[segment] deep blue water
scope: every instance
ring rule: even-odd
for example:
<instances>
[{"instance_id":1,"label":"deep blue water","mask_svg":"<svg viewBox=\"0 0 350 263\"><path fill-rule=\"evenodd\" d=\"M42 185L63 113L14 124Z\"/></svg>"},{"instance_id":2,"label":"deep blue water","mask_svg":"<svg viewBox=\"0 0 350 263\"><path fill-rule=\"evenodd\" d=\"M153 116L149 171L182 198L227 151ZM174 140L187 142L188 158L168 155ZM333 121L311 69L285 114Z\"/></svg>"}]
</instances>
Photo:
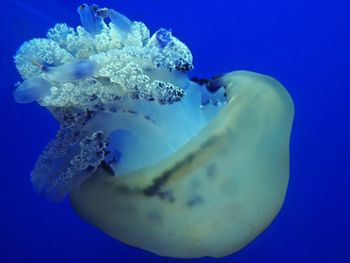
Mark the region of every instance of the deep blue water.
<instances>
[{"instance_id":1,"label":"deep blue water","mask_svg":"<svg viewBox=\"0 0 350 263\"><path fill-rule=\"evenodd\" d=\"M199 262L350 262L350 109L350 2L345 0L287 0L283 1L233 0L198 1L180 0L169 1L159 0L127 0L121 1L94 1L99 5L112 7L134 20L143 21L153 32L161 27L171 28L174 34L189 46L195 58L195 70L190 74L202 77L209 77L215 74L239 69L246 69L271 75L280 80L288 89L294 100L296 112L291 141L291 170L290 183L285 203L279 215L269 228L253 242L237 254L219 260L211 259L190 260ZM1 4L2 12L0 19L1 38L0 45L0 139L1 168L0 185L0 262L183 262L179 260L163 258L120 243L80 219L71 209L67 200L57 204L47 201L32 190L29 175L38 156L48 141L54 137L58 125L46 110L33 103L22 105L15 103L12 96L13 84L20 79L12 62L12 57L21 43L34 37L44 37L48 28L59 22L65 22L72 26L79 25L79 17L76 12L79 1L3 0Z\"/></svg>"}]
</instances>

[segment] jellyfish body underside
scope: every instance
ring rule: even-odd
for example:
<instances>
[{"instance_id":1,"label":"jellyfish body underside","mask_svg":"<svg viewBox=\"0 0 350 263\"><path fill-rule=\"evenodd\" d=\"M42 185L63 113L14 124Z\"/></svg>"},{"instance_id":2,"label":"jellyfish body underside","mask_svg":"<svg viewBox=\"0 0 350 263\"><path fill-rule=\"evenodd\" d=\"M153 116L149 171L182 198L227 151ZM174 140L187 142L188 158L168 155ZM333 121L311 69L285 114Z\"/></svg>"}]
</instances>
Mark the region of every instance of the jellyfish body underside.
<instances>
[{"instance_id":1,"label":"jellyfish body underside","mask_svg":"<svg viewBox=\"0 0 350 263\"><path fill-rule=\"evenodd\" d=\"M181 258L196 258L205 256L222 257L236 252L255 238L270 224L282 206L288 184L289 170L289 140L294 111L292 101L288 93L280 83L270 77L246 71L237 71L225 75L216 80L226 89L228 103L206 127L186 145L173 155L155 165L138 170L122 176L113 176L107 171L101 168L81 185L70 192L71 205L80 216L109 235L132 246L136 246L160 255Z\"/></svg>"}]
</instances>

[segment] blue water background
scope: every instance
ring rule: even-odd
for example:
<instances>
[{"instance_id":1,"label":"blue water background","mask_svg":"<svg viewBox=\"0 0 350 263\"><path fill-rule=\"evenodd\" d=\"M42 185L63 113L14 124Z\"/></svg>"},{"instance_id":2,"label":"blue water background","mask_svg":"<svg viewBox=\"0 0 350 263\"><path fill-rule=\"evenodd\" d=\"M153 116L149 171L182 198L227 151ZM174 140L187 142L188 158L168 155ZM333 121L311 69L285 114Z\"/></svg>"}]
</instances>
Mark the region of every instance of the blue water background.
<instances>
[{"instance_id":1,"label":"blue water background","mask_svg":"<svg viewBox=\"0 0 350 263\"><path fill-rule=\"evenodd\" d=\"M285 203L281 212L268 229L253 242L239 253L219 260L211 259L188 260L187 262L297 262L350 262L350 116L350 15L350 1L330 0L276 0L272 1L250 0L218 0L212 1L178 0L126 0L122 1L95 1L99 5L112 7L134 20L143 21L153 32L161 27L171 28L174 34L189 46L194 56L195 70L190 74L206 78L219 73L240 69L246 69L271 75L280 80L291 93L295 103L296 113L291 142L291 170L290 183ZM50 203L35 193L30 184L29 175L37 158L47 142L55 136L58 126L47 110L34 104L17 105L12 98L13 84L20 79L12 62L12 57L21 43L35 37L44 37L48 28L59 22L65 22L72 26L80 24L76 11L79 1L40 0L20 1L2 0L0 22L1 35L0 42L0 168L0 262L173 262L185 261L159 257L150 253L122 244L81 220L71 209L67 200L57 204Z\"/></svg>"}]
</instances>

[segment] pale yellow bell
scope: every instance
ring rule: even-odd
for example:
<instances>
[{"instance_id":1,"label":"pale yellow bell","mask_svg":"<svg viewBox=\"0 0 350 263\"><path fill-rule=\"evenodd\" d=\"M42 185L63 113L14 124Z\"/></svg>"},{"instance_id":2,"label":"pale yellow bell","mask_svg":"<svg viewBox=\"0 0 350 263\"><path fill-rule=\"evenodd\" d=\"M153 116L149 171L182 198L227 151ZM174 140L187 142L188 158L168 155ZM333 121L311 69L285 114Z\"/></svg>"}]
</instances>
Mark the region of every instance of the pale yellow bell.
<instances>
[{"instance_id":1,"label":"pale yellow bell","mask_svg":"<svg viewBox=\"0 0 350 263\"><path fill-rule=\"evenodd\" d=\"M155 165L120 176L113 176L101 168L90 178L70 193L71 205L80 216L109 235L130 245L144 249L163 256L183 258L196 258L206 256L221 257L234 253L245 246L254 239L268 226L278 213L284 200L287 188L289 175L289 149L290 135L294 112L292 100L285 88L276 80L268 76L246 71L235 71L218 79L226 89L228 103L208 125L184 147L171 156Z\"/></svg>"}]
</instances>

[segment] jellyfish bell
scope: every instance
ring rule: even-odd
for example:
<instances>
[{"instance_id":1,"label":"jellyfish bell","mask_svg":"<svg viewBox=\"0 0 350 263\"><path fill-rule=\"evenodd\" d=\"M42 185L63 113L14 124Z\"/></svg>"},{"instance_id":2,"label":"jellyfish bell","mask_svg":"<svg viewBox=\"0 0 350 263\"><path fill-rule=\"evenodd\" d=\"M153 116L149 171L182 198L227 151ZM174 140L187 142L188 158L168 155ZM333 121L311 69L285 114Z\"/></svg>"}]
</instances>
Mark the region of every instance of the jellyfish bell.
<instances>
[{"instance_id":1,"label":"jellyfish bell","mask_svg":"<svg viewBox=\"0 0 350 263\"><path fill-rule=\"evenodd\" d=\"M184 258L196 258L205 256L220 257L233 253L246 245L268 226L281 208L287 188L289 173L289 140L293 116L293 103L285 88L271 77L247 71L235 71L210 80L188 79L187 72L193 68L192 55L187 46L165 29L161 29L151 36L146 26L140 22L133 22L125 16L111 9L85 5L78 7L83 26L75 30L64 24L58 24L48 32L48 38L31 40L23 44L15 56L15 63L24 81L18 87L15 93L16 101L24 103L35 101L49 110L61 125L55 139L48 144L39 158L32 173L32 184L36 191L54 201L59 201L68 194L73 208L81 217L111 236L128 244L165 256Z\"/></svg>"},{"instance_id":2,"label":"jellyfish bell","mask_svg":"<svg viewBox=\"0 0 350 263\"><path fill-rule=\"evenodd\" d=\"M160 255L182 258L196 258L205 256L222 257L236 252L255 238L270 224L281 208L287 188L289 173L289 139L293 115L293 102L282 85L270 77L246 71L238 71L225 75L218 80L226 87L228 103L190 142L168 158L156 164L119 177L113 176L102 168L70 193L71 205L79 215L111 236L128 244L148 250Z\"/></svg>"}]
</instances>

